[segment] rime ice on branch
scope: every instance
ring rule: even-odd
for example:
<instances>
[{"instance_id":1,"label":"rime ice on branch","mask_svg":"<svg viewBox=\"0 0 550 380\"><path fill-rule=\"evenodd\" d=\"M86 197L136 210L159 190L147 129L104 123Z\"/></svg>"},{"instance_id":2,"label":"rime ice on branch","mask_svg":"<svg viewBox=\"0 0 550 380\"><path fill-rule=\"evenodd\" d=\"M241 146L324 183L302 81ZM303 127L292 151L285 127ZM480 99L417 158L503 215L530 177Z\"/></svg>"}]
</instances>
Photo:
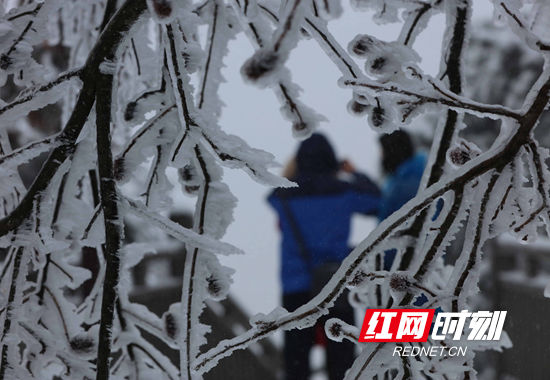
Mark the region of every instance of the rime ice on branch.
<instances>
[{"instance_id":1,"label":"rime ice on branch","mask_svg":"<svg viewBox=\"0 0 550 380\"><path fill-rule=\"evenodd\" d=\"M477 290L484 242L505 232L523 241L533 241L543 225L550 233L548 151L532 134L548 103L550 91L549 42L544 26L550 9L541 2L524 10L517 1L494 1L496 15L545 62L544 69L517 110L505 104L486 104L469 98L464 76L464 58L471 32L471 0L352 0L355 11L373 10L376 23L401 22L402 30L397 41L384 41L359 31L351 41L338 41L330 32L330 21L343 15L339 1L207 0L203 2L172 0L48 0L0 10L0 83L6 90L0 102L0 206L0 244L7 251L0 273L1 379L72 379L199 379L222 359L275 332L312 326L348 287L353 306L410 306L422 296L430 307L456 311L465 308ZM276 166L273 155L251 147L242 138L226 133L219 120L224 104L218 95L229 41L242 36L248 39L256 51L240 68L246 80L275 92L281 112L297 137L307 137L324 117L300 101L300 89L292 80L288 58L302 38L313 38L343 75L337 84L350 94L349 110L381 134L393 131L430 112L440 118L419 194L381 224L352 252L320 294L292 313L282 309L252 317L250 329L205 351L203 344L209 327L198 322L207 300L221 301L229 291L233 270L220 264L218 255L242 253L240 249L222 241L238 199L223 181L223 168L243 169L253 180L272 187L293 185L269 171ZM165 243L169 235L187 246L181 300L168 308L161 318L130 300L129 270ZM414 361L393 357L390 344L367 345L357 343L361 352L346 378L385 378L389 372L400 378L474 378L473 361L475 352L488 347L474 344L460 364L443 355ZM431 16L444 13L446 24L439 76L422 73L413 42L428 27ZM461 134L465 124L464 114L501 121L498 138L485 150ZM189 230L169 220L165 214L175 204L169 193L176 185L195 198L194 226ZM53 103L60 111L60 126L47 133L32 124L32 114ZM137 219L143 234L162 236L146 244L126 244L122 236L125 218ZM331 318L324 327L329 339L357 341L358 329ZM27 189L22 183L18 169L49 151L49 155ZM180 352L180 363L174 364L146 339L144 331ZM466 236L454 265L445 264L442 257L462 230ZM396 259L390 271L376 270L375 259L389 249L396 249ZM85 251L100 263L96 274L77 264ZM92 284L83 300L69 295L90 278ZM13 146L7 132L20 131L19 146ZM510 344L505 340L490 348L499 349Z\"/></svg>"}]
</instances>

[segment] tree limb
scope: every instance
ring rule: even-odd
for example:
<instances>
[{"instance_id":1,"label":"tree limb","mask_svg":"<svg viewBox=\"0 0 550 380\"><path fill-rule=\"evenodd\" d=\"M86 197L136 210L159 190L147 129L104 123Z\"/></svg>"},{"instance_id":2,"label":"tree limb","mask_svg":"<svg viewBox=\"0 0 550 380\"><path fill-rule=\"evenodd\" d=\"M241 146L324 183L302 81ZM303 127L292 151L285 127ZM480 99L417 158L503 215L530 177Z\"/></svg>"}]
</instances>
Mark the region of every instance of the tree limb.
<instances>
[{"instance_id":1,"label":"tree limb","mask_svg":"<svg viewBox=\"0 0 550 380\"><path fill-rule=\"evenodd\" d=\"M65 127L59 136L60 145L53 150L35 180L18 206L8 215L0 220L0 236L4 236L19 226L29 215L32 210L34 197L39 193L45 190L49 184L51 179L62 163L74 153L76 147L75 143L86 121L94 103L97 77L99 73L99 65L104 61L106 57L113 56L126 33L146 9L145 0L127 0L106 27L89 55L81 74L83 85L72 113Z\"/></svg>"},{"instance_id":2,"label":"tree limb","mask_svg":"<svg viewBox=\"0 0 550 380\"><path fill-rule=\"evenodd\" d=\"M344 80L344 85L352 87L371 89L374 93L385 92L392 93L414 98L424 103L429 103L438 104L462 111L478 114L511 118L516 119L520 118L520 113L503 106L497 105L478 103L462 97L437 97L423 94L402 88L396 85L387 85L365 80Z\"/></svg>"},{"instance_id":3,"label":"tree limb","mask_svg":"<svg viewBox=\"0 0 550 380\"><path fill-rule=\"evenodd\" d=\"M113 76L109 74L104 74L99 78L96 103L97 143L97 153L101 207L104 215L105 235L105 250L106 266L102 297L97 364L96 380L108 380L110 372L109 368L112 330L119 278L120 262L119 252L121 247L122 233L122 219L119 213L118 196L114 174L111 146L110 128L111 120L111 107L113 83Z\"/></svg>"}]
</instances>

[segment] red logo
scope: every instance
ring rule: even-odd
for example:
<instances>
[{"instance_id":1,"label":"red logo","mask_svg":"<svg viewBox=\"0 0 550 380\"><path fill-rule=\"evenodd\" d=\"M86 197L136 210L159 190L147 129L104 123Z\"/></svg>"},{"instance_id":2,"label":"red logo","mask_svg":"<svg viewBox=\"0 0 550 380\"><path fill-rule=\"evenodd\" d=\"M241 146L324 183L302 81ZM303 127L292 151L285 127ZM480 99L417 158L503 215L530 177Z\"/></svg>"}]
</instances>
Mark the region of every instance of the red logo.
<instances>
[{"instance_id":1,"label":"red logo","mask_svg":"<svg viewBox=\"0 0 550 380\"><path fill-rule=\"evenodd\" d=\"M435 309L367 309L365 317L358 342L426 342L429 334L432 320L434 315Z\"/></svg>"}]
</instances>

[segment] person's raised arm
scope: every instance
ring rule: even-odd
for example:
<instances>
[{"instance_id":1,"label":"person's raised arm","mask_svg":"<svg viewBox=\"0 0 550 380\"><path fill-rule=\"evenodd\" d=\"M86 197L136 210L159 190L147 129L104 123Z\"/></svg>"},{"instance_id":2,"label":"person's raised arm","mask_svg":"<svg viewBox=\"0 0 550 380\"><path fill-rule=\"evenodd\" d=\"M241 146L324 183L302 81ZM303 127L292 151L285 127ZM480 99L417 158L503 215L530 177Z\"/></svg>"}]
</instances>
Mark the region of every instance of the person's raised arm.
<instances>
[{"instance_id":1,"label":"person's raised arm","mask_svg":"<svg viewBox=\"0 0 550 380\"><path fill-rule=\"evenodd\" d=\"M343 160L340 166L341 171L347 173L352 176L351 187L351 203L352 211L370 215L377 215L381 197L381 192L377 184L372 181L367 175L356 171L355 167L347 160Z\"/></svg>"}]
</instances>

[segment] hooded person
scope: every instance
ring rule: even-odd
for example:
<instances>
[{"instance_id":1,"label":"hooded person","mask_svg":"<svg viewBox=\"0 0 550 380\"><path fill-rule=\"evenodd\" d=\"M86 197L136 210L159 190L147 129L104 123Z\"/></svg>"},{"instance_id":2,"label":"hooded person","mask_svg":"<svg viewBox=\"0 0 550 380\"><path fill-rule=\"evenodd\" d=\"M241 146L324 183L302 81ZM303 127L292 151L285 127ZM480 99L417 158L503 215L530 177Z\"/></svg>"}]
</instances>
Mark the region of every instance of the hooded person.
<instances>
[{"instance_id":1,"label":"hooded person","mask_svg":"<svg viewBox=\"0 0 550 380\"><path fill-rule=\"evenodd\" d=\"M323 135L316 133L301 143L295 158L286 174L291 179L297 183L297 187L276 189L267 199L278 215L281 234L281 276L283 295L283 307L291 311L309 301L322 286L316 276L323 268L333 264L337 267L350 252L348 242L351 226L351 218L354 213L377 215L380 193L378 187L366 176L355 171L349 162L340 163L330 143ZM300 330L285 331L285 341L284 352L286 380L307 380L310 373L309 352L315 341L315 328ZM328 341L326 345L327 353L327 368L330 380L342 379L346 370L353 363L354 349L352 342L340 343ZM354 324L353 309L346 303L346 307L335 307L329 316L339 318L351 324ZM346 181L340 177L348 177Z\"/></svg>"},{"instance_id":2,"label":"hooded person","mask_svg":"<svg viewBox=\"0 0 550 380\"><path fill-rule=\"evenodd\" d=\"M417 153L411 138L407 132L398 130L390 134L382 135L379 140L382 150L382 168L386 176L386 180L382 190L382 201L379 208L378 215L380 222L399 209L407 202L416 196L423 174L427 159L425 153Z\"/></svg>"}]
</instances>

